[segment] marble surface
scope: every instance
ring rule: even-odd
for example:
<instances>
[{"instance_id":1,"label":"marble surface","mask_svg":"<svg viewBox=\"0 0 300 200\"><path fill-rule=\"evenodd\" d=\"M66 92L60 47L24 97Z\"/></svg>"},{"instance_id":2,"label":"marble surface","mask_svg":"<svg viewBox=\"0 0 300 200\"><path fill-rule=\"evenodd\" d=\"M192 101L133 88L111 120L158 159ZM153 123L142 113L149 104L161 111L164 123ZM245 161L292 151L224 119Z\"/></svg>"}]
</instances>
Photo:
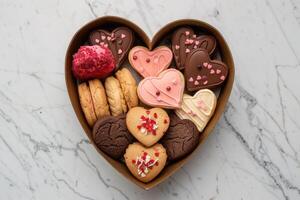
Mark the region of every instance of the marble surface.
<instances>
[{"instance_id":1,"label":"marble surface","mask_svg":"<svg viewBox=\"0 0 300 200\"><path fill-rule=\"evenodd\" d=\"M10 200L49 199L95 200L102 199L191 199L216 200L289 199L293 200L300 199L300 34L300 0L215 0L211 1L197 0L158 0L154 1L126 0L43 0L0 0L0 35L1 39L0 58L0 199ZM150 191L145 191L130 183L122 177L106 163L89 143L73 112L66 90L64 76L64 55L71 37L77 29L90 20L103 15L117 15L130 19L152 35L165 24L176 19L185 18L196 18L210 23L220 30L230 45L236 65L236 79L227 109L214 131L198 151L192 160L164 183Z\"/></svg>"}]
</instances>

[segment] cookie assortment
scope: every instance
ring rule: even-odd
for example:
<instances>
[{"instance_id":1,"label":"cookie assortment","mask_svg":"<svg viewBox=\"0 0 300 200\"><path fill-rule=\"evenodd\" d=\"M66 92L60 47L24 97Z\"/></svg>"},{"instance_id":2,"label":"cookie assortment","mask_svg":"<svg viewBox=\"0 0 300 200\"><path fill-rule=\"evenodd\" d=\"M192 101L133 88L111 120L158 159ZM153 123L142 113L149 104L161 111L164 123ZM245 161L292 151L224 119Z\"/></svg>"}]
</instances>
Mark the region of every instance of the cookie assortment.
<instances>
[{"instance_id":1,"label":"cookie assortment","mask_svg":"<svg viewBox=\"0 0 300 200\"><path fill-rule=\"evenodd\" d=\"M113 29L99 29L91 32L84 46L81 46L73 56L72 71L74 76L78 81L78 93L82 110L88 123L93 130L93 139L98 148L112 158L125 163L132 175L142 182L149 182L159 175L166 165L179 160L187 156L198 146L201 134L214 113L217 103L217 97L213 90L221 87L228 75L228 67L219 58L215 51L218 45L216 39L211 35L205 34L190 27L179 27L173 30L170 36L164 43L152 50L140 45L135 46L135 36L132 30L124 26Z\"/></svg>"}]
</instances>

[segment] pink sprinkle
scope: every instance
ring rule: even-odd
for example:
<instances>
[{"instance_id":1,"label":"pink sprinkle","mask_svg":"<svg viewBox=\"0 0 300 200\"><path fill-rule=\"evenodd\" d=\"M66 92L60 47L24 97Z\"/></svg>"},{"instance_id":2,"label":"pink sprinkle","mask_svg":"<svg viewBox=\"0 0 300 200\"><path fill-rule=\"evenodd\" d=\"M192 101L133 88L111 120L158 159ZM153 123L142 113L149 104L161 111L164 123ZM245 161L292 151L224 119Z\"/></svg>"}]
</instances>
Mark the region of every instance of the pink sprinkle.
<instances>
[{"instance_id":1,"label":"pink sprinkle","mask_svg":"<svg viewBox=\"0 0 300 200\"><path fill-rule=\"evenodd\" d=\"M189 31L185 31L185 35L189 35L191 33Z\"/></svg>"},{"instance_id":2,"label":"pink sprinkle","mask_svg":"<svg viewBox=\"0 0 300 200\"><path fill-rule=\"evenodd\" d=\"M181 47L179 45L175 45L175 49L177 50Z\"/></svg>"},{"instance_id":3,"label":"pink sprinkle","mask_svg":"<svg viewBox=\"0 0 300 200\"><path fill-rule=\"evenodd\" d=\"M185 44L189 44L189 39L186 39L185 42Z\"/></svg>"},{"instance_id":4,"label":"pink sprinkle","mask_svg":"<svg viewBox=\"0 0 300 200\"><path fill-rule=\"evenodd\" d=\"M197 80L201 80L201 76L199 74L197 77Z\"/></svg>"},{"instance_id":5,"label":"pink sprinkle","mask_svg":"<svg viewBox=\"0 0 300 200\"><path fill-rule=\"evenodd\" d=\"M198 45L197 47L195 44L194 49L198 48Z\"/></svg>"},{"instance_id":6,"label":"pink sprinkle","mask_svg":"<svg viewBox=\"0 0 300 200\"><path fill-rule=\"evenodd\" d=\"M194 81L192 77L190 77L189 80L189 82L193 82Z\"/></svg>"},{"instance_id":7,"label":"pink sprinkle","mask_svg":"<svg viewBox=\"0 0 300 200\"><path fill-rule=\"evenodd\" d=\"M106 39L106 36L101 36L101 39L104 40Z\"/></svg>"},{"instance_id":8,"label":"pink sprinkle","mask_svg":"<svg viewBox=\"0 0 300 200\"><path fill-rule=\"evenodd\" d=\"M194 85L199 85L199 81L198 83L197 79L194 83Z\"/></svg>"},{"instance_id":9,"label":"pink sprinkle","mask_svg":"<svg viewBox=\"0 0 300 200\"><path fill-rule=\"evenodd\" d=\"M221 72L221 70L217 69L216 72L218 74L222 73Z\"/></svg>"},{"instance_id":10,"label":"pink sprinkle","mask_svg":"<svg viewBox=\"0 0 300 200\"><path fill-rule=\"evenodd\" d=\"M122 49L119 49L118 52L118 54L122 54L123 50L122 52Z\"/></svg>"},{"instance_id":11,"label":"pink sprinkle","mask_svg":"<svg viewBox=\"0 0 300 200\"><path fill-rule=\"evenodd\" d=\"M209 63L207 67L209 68L207 69L209 69L213 68L212 67L211 63L210 65Z\"/></svg>"},{"instance_id":12,"label":"pink sprinkle","mask_svg":"<svg viewBox=\"0 0 300 200\"><path fill-rule=\"evenodd\" d=\"M107 40L110 41L111 39L110 35L109 37L108 35Z\"/></svg>"},{"instance_id":13,"label":"pink sprinkle","mask_svg":"<svg viewBox=\"0 0 300 200\"><path fill-rule=\"evenodd\" d=\"M190 51L190 49L186 49L186 51L184 52L189 53Z\"/></svg>"},{"instance_id":14,"label":"pink sprinkle","mask_svg":"<svg viewBox=\"0 0 300 200\"><path fill-rule=\"evenodd\" d=\"M125 34L121 34L121 37L122 39L126 37L126 35Z\"/></svg>"},{"instance_id":15,"label":"pink sprinkle","mask_svg":"<svg viewBox=\"0 0 300 200\"><path fill-rule=\"evenodd\" d=\"M99 39L95 39L95 42L98 43L101 41Z\"/></svg>"},{"instance_id":16,"label":"pink sprinkle","mask_svg":"<svg viewBox=\"0 0 300 200\"><path fill-rule=\"evenodd\" d=\"M221 80L225 80L225 76L223 74L220 78Z\"/></svg>"},{"instance_id":17,"label":"pink sprinkle","mask_svg":"<svg viewBox=\"0 0 300 200\"><path fill-rule=\"evenodd\" d=\"M203 85L205 85L209 82L207 80L203 82Z\"/></svg>"},{"instance_id":18,"label":"pink sprinkle","mask_svg":"<svg viewBox=\"0 0 300 200\"><path fill-rule=\"evenodd\" d=\"M213 70L212 68L210 71L210 74L214 74L215 72L214 68Z\"/></svg>"},{"instance_id":19,"label":"pink sprinkle","mask_svg":"<svg viewBox=\"0 0 300 200\"><path fill-rule=\"evenodd\" d=\"M207 67L208 65L207 61L206 63L205 61L203 64L204 67Z\"/></svg>"},{"instance_id":20,"label":"pink sprinkle","mask_svg":"<svg viewBox=\"0 0 300 200\"><path fill-rule=\"evenodd\" d=\"M193 38L196 38L196 35L194 33Z\"/></svg>"},{"instance_id":21,"label":"pink sprinkle","mask_svg":"<svg viewBox=\"0 0 300 200\"><path fill-rule=\"evenodd\" d=\"M100 42L100 45L103 46L104 44L104 42Z\"/></svg>"},{"instance_id":22,"label":"pink sprinkle","mask_svg":"<svg viewBox=\"0 0 300 200\"><path fill-rule=\"evenodd\" d=\"M199 41L195 41L195 44L198 45L199 45L200 42Z\"/></svg>"},{"instance_id":23,"label":"pink sprinkle","mask_svg":"<svg viewBox=\"0 0 300 200\"><path fill-rule=\"evenodd\" d=\"M108 47L108 44L104 44L104 47Z\"/></svg>"},{"instance_id":24,"label":"pink sprinkle","mask_svg":"<svg viewBox=\"0 0 300 200\"><path fill-rule=\"evenodd\" d=\"M194 40L190 39L189 42L191 44L193 44Z\"/></svg>"}]
</instances>

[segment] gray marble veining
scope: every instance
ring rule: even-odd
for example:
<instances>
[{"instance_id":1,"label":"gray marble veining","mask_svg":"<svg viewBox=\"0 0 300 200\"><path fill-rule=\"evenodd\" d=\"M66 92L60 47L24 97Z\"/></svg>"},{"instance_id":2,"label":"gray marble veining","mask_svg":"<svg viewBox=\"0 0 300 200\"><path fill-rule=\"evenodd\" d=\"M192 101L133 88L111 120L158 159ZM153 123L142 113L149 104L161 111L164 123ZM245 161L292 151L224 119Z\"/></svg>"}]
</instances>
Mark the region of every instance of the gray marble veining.
<instances>
[{"instance_id":1,"label":"gray marble veining","mask_svg":"<svg viewBox=\"0 0 300 200\"><path fill-rule=\"evenodd\" d=\"M300 199L300 64L300 0L248 0L244 1L228 0L205 1L201 0L159 0L155 1L129 0L55 0L51 1L17 0L0 0L0 34L1 38L0 59L0 199L89 199L196 199L219 200L276 199L293 200ZM127 18L138 24L151 37L165 24L174 20L184 18L201 19L217 27L228 41L234 57L236 68L236 80L226 111L214 131L205 143L198 150L193 159L167 181L150 191L145 191L128 182L116 172L103 160L89 143L75 116L69 101L64 80L64 57L67 45L76 30L90 20L103 15L115 15Z\"/></svg>"}]
</instances>

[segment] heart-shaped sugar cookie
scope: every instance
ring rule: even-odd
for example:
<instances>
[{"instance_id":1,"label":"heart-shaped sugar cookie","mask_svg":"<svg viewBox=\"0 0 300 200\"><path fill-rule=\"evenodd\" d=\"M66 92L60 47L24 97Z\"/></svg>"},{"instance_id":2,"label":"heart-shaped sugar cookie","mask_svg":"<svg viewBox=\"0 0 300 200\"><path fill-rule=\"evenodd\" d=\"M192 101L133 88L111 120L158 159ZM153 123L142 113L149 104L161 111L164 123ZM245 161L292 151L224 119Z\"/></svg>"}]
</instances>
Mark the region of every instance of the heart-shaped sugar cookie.
<instances>
[{"instance_id":1,"label":"heart-shaped sugar cookie","mask_svg":"<svg viewBox=\"0 0 300 200\"><path fill-rule=\"evenodd\" d=\"M193 50L187 59L184 71L185 80L186 82L186 86L188 91L196 91L200 89L210 89L215 88L220 85L224 82L228 74L228 68L223 62L215 60L211 60L207 51L199 49L195 49L197 50Z\"/></svg>"},{"instance_id":2,"label":"heart-shaped sugar cookie","mask_svg":"<svg viewBox=\"0 0 300 200\"><path fill-rule=\"evenodd\" d=\"M184 87L184 78L180 71L173 69L168 69L161 73L158 77L148 77L144 79L139 83L137 91L140 99L142 101L146 104L154 107L173 108L179 108L181 104Z\"/></svg>"},{"instance_id":3,"label":"heart-shaped sugar cookie","mask_svg":"<svg viewBox=\"0 0 300 200\"><path fill-rule=\"evenodd\" d=\"M200 90L192 96L185 94L184 94L183 98L183 102L181 108L176 110L175 113L182 119L188 119L194 122L200 132L202 132L208 122L212 116L216 107L217 99L215 95L211 90L207 89L202 89L204 90Z\"/></svg>"},{"instance_id":4,"label":"heart-shaped sugar cookie","mask_svg":"<svg viewBox=\"0 0 300 200\"><path fill-rule=\"evenodd\" d=\"M212 54L216 46L216 40L213 36L207 35L203 35L197 36L191 28L187 27L182 27L177 30L173 35L172 40L172 49L174 54L177 67L180 70L184 69L187 57L193 49L202 49L206 50L209 54Z\"/></svg>"},{"instance_id":5,"label":"heart-shaped sugar cookie","mask_svg":"<svg viewBox=\"0 0 300 200\"><path fill-rule=\"evenodd\" d=\"M131 65L141 76L146 77L152 76L156 76L164 70L168 68L171 62L173 57L173 53L172 52L168 47L164 46L157 47L157 48L151 51L150 51L146 48L142 46L136 46L130 50L128 58Z\"/></svg>"},{"instance_id":6,"label":"heart-shaped sugar cookie","mask_svg":"<svg viewBox=\"0 0 300 200\"><path fill-rule=\"evenodd\" d=\"M135 138L143 144L148 147L154 144L159 141L159 140L164 134L167 130L169 126L170 120L168 115L163 109L159 108L153 108L149 110L146 109L142 107L135 107L131 109L130 109L126 116L126 124L128 129Z\"/></svg>"},{"instance_id":7,"label":"heart-shaped sugar cookie","mask_svg":"<svg viewBox=\"0 0 300 200\"><path fill-rule=\"evenodd\" d=\"M150 148L146 148L139 143L134 143L129 145L124 156L126 165L132 174L138 179L143 182L148 182L155 178L162 170L164 167L166 163L167 157L166 151L162 145L160 144L156 144Z\"/></svg>"}]
</instances>

